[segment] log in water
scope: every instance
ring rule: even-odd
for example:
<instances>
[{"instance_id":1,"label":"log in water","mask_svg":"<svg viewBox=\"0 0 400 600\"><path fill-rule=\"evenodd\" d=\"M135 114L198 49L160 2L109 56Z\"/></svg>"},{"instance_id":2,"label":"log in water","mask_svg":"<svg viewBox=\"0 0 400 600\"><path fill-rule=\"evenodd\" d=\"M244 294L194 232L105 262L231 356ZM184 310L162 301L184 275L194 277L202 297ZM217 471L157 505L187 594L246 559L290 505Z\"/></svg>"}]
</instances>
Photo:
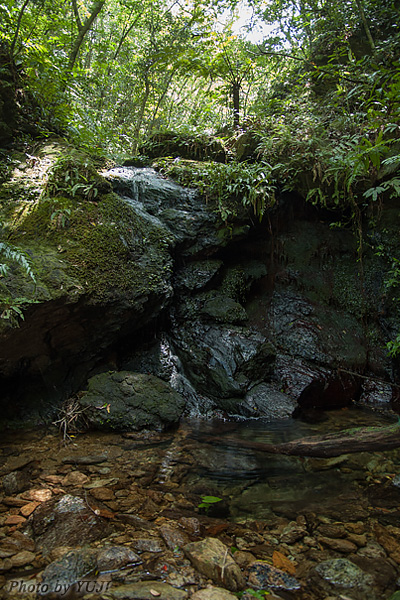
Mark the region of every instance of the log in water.
<instances>
[{"instance_id":1,"label":"log in water","mask_svg":"<svg viewBox=\"0 0 400 600\"><path fill-rule=\"evenodd\" d=\"M386 450L400 447L400 422L386 427L361 427L348 429L338 432L301 438L288 442L277 444L259 442L228 437L223 439L212 436L197 438L201 442L248 448L253 450L277 454L326 458L338 456L342 454L373 451Z\"/></svg>"}]
</instances>

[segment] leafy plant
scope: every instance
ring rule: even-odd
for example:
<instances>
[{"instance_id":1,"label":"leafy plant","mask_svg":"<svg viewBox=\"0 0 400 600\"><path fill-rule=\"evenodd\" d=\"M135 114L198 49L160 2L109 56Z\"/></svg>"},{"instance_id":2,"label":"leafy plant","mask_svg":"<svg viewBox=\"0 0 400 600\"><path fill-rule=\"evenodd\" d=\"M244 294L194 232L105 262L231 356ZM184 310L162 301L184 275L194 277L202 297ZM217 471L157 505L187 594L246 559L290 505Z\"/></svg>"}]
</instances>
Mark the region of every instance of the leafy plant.
<instances>
[{"instance_id":1,"label":"leafy plant","mask_svg":"<svg viewBox=\"0 0 400 600\"><path fill-rule=\"evenodd\" d=\"M214 496L209 496L205 495L207 496L201 496L201 498L202 502L198 504L198 508L204 508L206 513L207 515L209 511L211 507L211 506L223 500L221 498Z\"/></svg>"}]
</instances>

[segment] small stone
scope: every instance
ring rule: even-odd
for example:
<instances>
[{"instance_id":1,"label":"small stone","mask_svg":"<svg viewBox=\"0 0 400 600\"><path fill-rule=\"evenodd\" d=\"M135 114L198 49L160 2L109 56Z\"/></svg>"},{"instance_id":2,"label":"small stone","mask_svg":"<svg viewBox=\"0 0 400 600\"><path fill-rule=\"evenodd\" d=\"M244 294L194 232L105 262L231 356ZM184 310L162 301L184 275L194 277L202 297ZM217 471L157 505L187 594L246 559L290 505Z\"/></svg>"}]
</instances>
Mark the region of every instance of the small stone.
<instances>
[{"instance_id":1,"label":"small stone","mask_svg":"<svg viewBox=\"0 0 400 600\"><path fill-rule=\"evenodd\" d=\"M173 550L178 547L181 548L185 545L190 542L189 536L184 532L174 528L167 526L162 526L159 531L164 541L169 549Z\"/></svg>"},{"instance_id":2,"label":"small stone","mask_svg":"<svg viewBox=\"0 0 400 600\"><path fill-rule=\"evenodd\" d=\"M292 576L277 568L264 562L255 562L250 566L249 571L248 585L257 589L273 589L282 591L292 591L299 590L301 586L300 582Z\"/></svg>"},{"instance_id":3,"label":"small stone","mask_svg":"<svg viewBox=\"0 0 400 600\"><path fill-rule=\"evenodd\" d=\"M120 481L116 478L109 478L107 479L97 479L88 483L83 486L86 489L92 490L92 489L105 487L109 485L113 485L119 482L117 481Z\"/></svg>"},{"instance_id":4,"label":"small stone","mask_svg":"<svg viewBox=\"0 0 400 600\"><path fill-rule=\"evenodd\" d=\"M134 548L139 552L150 552L155 553L163 551L163 546L159 540L150 538L140 538L138 539L133 539L131 543Z\"/></svg>"},{"instance_id":5,"label":"small stone","mask_svg":"<svg viewBox=\"0 0 400 600\"><path fill-rule=\"evenodd\" d=\"M226 590L222 588L211 586L200 590L196 592L191 596L191 600L237 600L237 596Z\"/></svg>"},{"instance_id":6,"label":"small stone","mask_svg":"<svg viewBox=\"0 0 400 600\"><path fill-rule=\"evenodd\" d=\"M189 559L197 570L211 580L226 587L233 592L244 588L244 579L240 569L233 559L231 555L228 547L219 540L215 538L206 538L203 540L187 544L183 549L185 554Z\"/></svg>"},{"instance_id":7,"label":"small stone","mask_svg":"<svg viewBox=\"0 0 400 600\"><path fill-rule=\"evenodd\" d=\"M295 543L303 538L307 533L307 531L305 527L293 521L288 524L283 530L280 539L281 543L285 543L290 545Z\"/></svg>"},{"instance_id":8,"label":"small stone","mask_svg":"<svg viewBox=\"0 0 400 600\"><path fill-rule=\"evenodd\" d=\"M357 551L357 546L352 542L348 540L344 539L334 539L323 537L319 537L318 542L327 547L335 551L347 554Z\"/></svg>"},{"instance_id":9,"label":"small stone","mask_svg":"<svg viewBox=\"0 0 400 600\"><path fill-rule=\"evenodd\" d=\"M32 563L35 559L35 555L33 552L25 551L21 551L15 555L11 558L12 566L15 567L21 567Z\"/></svg>"},{"instance_id":10,"label":"small stone","mask_svg":"<svg viewBox=\"0 0 400 600\"><path fill-rule=\"evenodd\" d=\"M27 504L26 504L22 507L21 508L21 514L25 517L29 517L35 510L40 504L39 502L31 502Z\"/></svg>"},{"instance_id":11,"label":"small stone","mask_svg":"<svg viewBox=\"0 0 400 600\"><path fill-rule=\"evenodd\" d=\"M8 497L8 496L3 498L2 503L8 506L15 507L21 507L25 505L27 501L21 498L13 497Z\"/></svg>"},{"instance_id":12,"label":"small stone","mask_svg":"<svg viewBox=\"0 0 400 600\"><path fill-rule=\"evenodd\" d=\"M125 546L109 546L100 550L97 556L97 568L99 572L115 570L119 569L128 565L134 565L139 564L142 562L139 556L129 548Z\"/></svg>"},{"instance_id":13,"label":"small stone","mask_svg":"<svg viewBox=\"0 0 400 600\"><path fill-rule=\"evenodd\" d=\"M367 537L365 534L361 534L349 533L347 539L355 544L359 547L364 547L367 543Z\"/></svg>"},{"instance_id":14,"label":"small stone","mask_svg":"<svg viewBox=\"0 0 400 600\"><path fill-rule=\"evenodd\" d=\"M11 559L9 558L4 558L6 559L0 560L0 572L5 571L12 569L13 565Z\"/></svg>"},{"instance_id":15,"label":"small stone","mask_svg":"<svg viewBox=\"0 0 400 600\"><path fill-rule=\"evenodd\" d=\"M117 587L112 586L107 592L107 598L114 600L149 600L152 596L150 590L160 593L160 598L167 600L185 600L188 596L188 592L183 590L179 590L166 583L162 583L158 581L142 581L135 583L122 585Z\"/></svg>"},{"instance_id":16,"label":"small stone","mask_svg":"<svg viewBox=\"0 0 400 600\"><path fill-rule=\"evenodd\" d=\"M9 515L6 519L4 523L6 525L12 526L14 525L18 525L23 523L27 520L22 516L18 515Z\"/></svg>"},{"instance_id":17,"label":"small stone","mask_svg":"<svg viewBox=\"0 0 400 600\"><path fill-rule=\"evenodd\" d=\"M86 483L89 481L89 477L83 473L82 473L78 471L72 471L66 475L62 481L61 484L65 486L74 486L81 487Z\"/></svg>"},{"instance_id":18,"label":"small stone","mask_svg":"<svg viewBox=\"0 0 400 600\"><path fill-rule=\"evenodd\" d=\"M46 488L43 489L32 490L28 490L30 491L24 493L23 496L25 498L32 500L32 501L45 502L51 499L53 494L51 490Z\"/></svg>"},{"instance_id":19,"label":"small stone","mask_svg":"<svg viewBox=\"0 0 400 600\"><path fill-rule=\"evenodd\" d=\"M386 558L387 555L383 547L379 543L374 540L370 540L363 548L359 549L357 554L365 558L377 560L377 559Z\"/></svg>"},{"instance_id":20,"label":"small stone","mask_svg":"<svg viewBox=\"0 0 400 600\"><path fill-rule=\"evenodd\" d=\"M110 489L106 487L99 487L97 488L93 488L90 493L96 500L103 501L110 501L115 499L115 497L114 492Z\"/></svg>"},{"instance_id":21,"label":"small stone","mask_svg":"<svg viewBox=\"0 0 400 600\"><path fill-rule=\"evenodd\" d=\"M29 479L28 475L24 472L20 471L15 471L3 476L2 481L3 489L6 496L11 496L20 492L24 490L29 484Z\"/></svg>"},{"instance_id":22,"label":"small stone","mask_svg":"<svg viewBox=\"0 0 400 600\"><path fill-rule=\"evenodd\" d=\"M328 524L322 524L318 526L318 533L324 537L333 538L340 538L345 537L346 533L345 527L341 524L326 523Z\"/></svg>"},{"instance_id":23,"label":"small stone","mask_svg":"<svg viewBox=\"0 0 400 600\"><path fill-rule=\"evenodd\" d=\"M340 558L327 560L320 563L311 571L309 576L310 584L320 590L328 594L349 596L355 600L376 600L376 596L372 590L373 581L373 577L365 572L359 567L347 559Z\"/></svg>"}]
</instances>

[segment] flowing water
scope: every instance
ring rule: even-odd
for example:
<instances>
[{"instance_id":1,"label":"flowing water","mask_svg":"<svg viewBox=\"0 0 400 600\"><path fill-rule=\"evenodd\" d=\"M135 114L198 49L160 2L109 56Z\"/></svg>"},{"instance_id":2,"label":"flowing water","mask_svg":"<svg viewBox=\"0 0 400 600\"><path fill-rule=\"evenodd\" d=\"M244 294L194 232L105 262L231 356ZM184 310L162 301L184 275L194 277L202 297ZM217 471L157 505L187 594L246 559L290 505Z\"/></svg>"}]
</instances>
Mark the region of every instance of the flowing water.
<instances>
[{"instance_id":1,"label":"flowing water","mask_svg":"<svg viewBox=\"0 0 400 600\"><path fill-rule=\"evenodd\" d=\"M56 432L35 431L4 434L0 443L1 461L4 465L18 455L19 460L35 458L41 476L60 471L67 456L89 456L106 454L108 459L100 465L90 467L91 471L116 480L121 488L135 482L143 486L178 490L184 494L195 511L202 495L213 495L223 500L210 507L210 514L237 521L274 519L276 515L294 518L299 514L314 513L332 518L356 520L375 515L382 521L391 522L398 518L397 506L400 500L400 450L381 452L348 454L329 459L274 455L235 445L235 440L247 440L268 443L279 443L311 435L330 432L356 426L385 425L394 421L393 416L380 416L364 409L351 408L325 413L325 420L319 423L308 423L292 419L266 423L261 420L234 421L186 419L175 432L145 434L86 433L77 435L65 446Z\"/></svg>"}]
</instances>

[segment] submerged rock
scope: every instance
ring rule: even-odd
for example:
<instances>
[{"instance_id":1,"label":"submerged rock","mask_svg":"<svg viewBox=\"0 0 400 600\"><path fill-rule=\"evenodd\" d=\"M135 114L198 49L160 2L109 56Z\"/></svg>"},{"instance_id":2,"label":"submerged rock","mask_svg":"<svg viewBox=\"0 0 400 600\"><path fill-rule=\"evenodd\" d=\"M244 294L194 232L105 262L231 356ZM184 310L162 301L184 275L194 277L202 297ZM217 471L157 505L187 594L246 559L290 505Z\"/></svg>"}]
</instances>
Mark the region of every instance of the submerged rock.
<instances>
[{"instance_id":1,"label":"submerged rock","mask_svg":"<svg viewBox=\"0 0 400 600\"><path fill-rule=\"evenodd\" d=\"M88 383L88 390L80 397L80 404L86 409L85 414L92 426L99 429L138 430L145 428L161 429L178 422L184 408L185 402L181 395L174 391L166 382L152 375L122 371L102 373L91 378Z\"/></svg>"},{"instance_id":2,"label":"submerged rock","mask_svg":"<svg viewBox=\"0 0 400 600\"><path fill-rule=\"evenodd\" d=\"M372 588L374 581L372 576L366 573L360 568L352 562L346 559L339 558L324 561L318 564L311 572L309 579L311 584L323 592L330 594L340 594L349 595L356 600L376 600L377 597Z\"/></svg>"},{"instance_id":3,"label":"submerged rock","mask_svg":"<svg viewBox=\"0 0 400 600\"><path fill-rule=\"evenodd\" d=\"M249 568L248 584L257 589L267 590L270 589L284 591L294 591L302 589L299 581L292 576L277 568L264 562L254 562Z\"/></svg>"},{"instance_id":4,"label":"submerged rock","mask_svg":"<svg viewBox=\"0 0 400 600\"><path fill-rule=\"evenodd\" d=\"M216 583L234 591L242 590L244 586L244 579L240 569L233 559L228 548L219 540L215 538L206 538L203 540L187 544L183 549L185 554L199 572L211 579Z\"/></svg>"},{"instance_id":5,"label":"submerged rock","mask_svg":"<svg viewBox=\"0 0 400 600\"><path fill-rule=\"evenodd\" d=\"M59 546L68 546L83 545L87 543L107 536L110 530L108 523L94 512L82 498L69 495L64 495L58 498L43 503L34 511L31 525L33 537L39 547L41 547L44 555L49 553L53 549Z\"/></svg>"}]
</instances>

